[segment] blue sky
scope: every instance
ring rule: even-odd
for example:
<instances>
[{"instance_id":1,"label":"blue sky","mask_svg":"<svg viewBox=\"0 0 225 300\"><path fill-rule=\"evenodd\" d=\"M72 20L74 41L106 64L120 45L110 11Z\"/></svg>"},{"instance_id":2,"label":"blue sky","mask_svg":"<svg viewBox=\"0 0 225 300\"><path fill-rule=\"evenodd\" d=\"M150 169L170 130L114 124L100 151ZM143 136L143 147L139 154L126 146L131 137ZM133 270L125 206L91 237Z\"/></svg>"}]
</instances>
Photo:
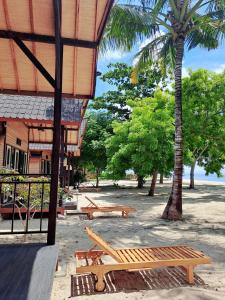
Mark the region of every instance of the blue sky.
<instances>
[{"instance_id":1,"label":"blue sky","mask_svg":"<svg viewBox=\"0 0 225 300\"><path fill-rule=\"evenodd\" d=\"M225 43L218 48L219 49L209 51L204 49L197 48L187 52L186 50L185 54L183 68L183 75L187 74L188 67L194 70L199 69L197 68L202 68L218 72L222 72L225 68ZM104 73L107 69L107 65L110 63L122 62L126 62L127 64L132 65L133 59L135 54L135 50L129 53L125 53L118 51L110 51L103 57L99 57L98 62L98 71ZM98 78L97 81L96 92L96 96L99 96L106 92L113 87L103 82ZM214 175L207 177L204 176L205 172L203 169L197 166L196 169L196 178L199 179L214 180L218 181L219 179ZM185 177L188 178L189 170L188 168L185 168ZM224 182L224 177L219 180ZM225 169L222 171L225 177Z\"/></svg>"},{"instance_id":2,"label":"blue sky","mask_svg":"<svg viewBox=\"0 0 225 300\"><path fill-rule=\"evenodd\" d=\"M185 53L183 74L186 74L188 68L192 68L194 70L201 68L212 70L218 72L222 71L225 67L225 43L217 49L209 51L205 49L196 48L196 49L189 51ZM98 63L98 71L104 73L107 69L107 65L110 63L125 62L131 65L135 54L135 50L129 53L125 53L118 51L110 51L103 57L99 56ZM104 83L98 78L97 80L96 97L101 95L112 87Z\"/></svg>"}]
</instances>

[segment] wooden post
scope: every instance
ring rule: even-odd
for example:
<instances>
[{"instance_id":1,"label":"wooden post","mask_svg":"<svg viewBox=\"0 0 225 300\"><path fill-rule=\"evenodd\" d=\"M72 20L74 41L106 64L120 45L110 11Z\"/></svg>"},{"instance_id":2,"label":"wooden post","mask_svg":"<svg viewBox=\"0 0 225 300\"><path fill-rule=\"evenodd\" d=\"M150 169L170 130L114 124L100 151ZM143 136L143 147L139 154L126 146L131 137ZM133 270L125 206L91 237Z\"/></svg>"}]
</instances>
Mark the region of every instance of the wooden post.
<instances>
[{"instance_id":1,"label":"wooden post","mask_svg":"<svg viewBox=\"0 0 225 300\"><path fill-rule=\"evenodd\" d=\"M51 173L50 198L49 210L48 229L47 244L51 245L55 244L57 207L58 191L59 162L60 140L61 119L62 93L62 76L63 54L63 45L61 41L61 0L53 0L54 17L55 33L55 53L56 57L55 64L55 80L54 103L54 117L53 138L52 161Z\"/></svg>"},{"instance_id":2,"label":"wooden post","mask_svg":"<svg viewBox=\"0 0 225 300\"><path fill-rule=\"evenodd\" d=\"M69 189L70 185L70 153L68 153L67 163L68 165L68 175L67 173L68 178L67 182L68 186Z\"/></svg>"},{"instance_id":3,"label":"wooden post","mask_svg":"<svg viewBox=\"0 0 225 300\"><path fill-rule=\"evenodd\" d=\"M61 135L60 156L60 187L63 188L64 186L64 146L65 148L64 139L64 127L62 124L61 129Z\"/></svg>"}]
</instances>

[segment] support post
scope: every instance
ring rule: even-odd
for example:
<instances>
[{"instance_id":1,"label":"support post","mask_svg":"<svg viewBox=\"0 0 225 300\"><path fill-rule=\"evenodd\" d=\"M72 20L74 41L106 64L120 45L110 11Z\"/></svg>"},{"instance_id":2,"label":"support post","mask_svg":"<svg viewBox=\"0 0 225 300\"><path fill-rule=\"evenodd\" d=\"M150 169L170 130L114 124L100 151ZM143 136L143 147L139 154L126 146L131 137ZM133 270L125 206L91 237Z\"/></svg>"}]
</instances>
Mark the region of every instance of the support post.
<instances>
[{"instance_id":1,"label":"support post","mask_svg":"<svg viewBox=\"0 0 225 300\"><path fill-rule=\"evenodd\" d=\"M70 154L69 152L67 160L68 168L68 176L67 174L68 178L67 182L68 186L68 190L70 186Z\"/></svg>"},{"instance_id":2,"label":"support post","mask_svg":"<svg viewBox=\"0 0 225 300\"><path fill-rule=\"evenodd\" d=\"M60 140L61 118L62 96L62 77L63 55L63 45L61 39L61 0L53 0L54 17L55 33L55 54L56 58L55 63L55 79L54 102L54 115L53 138L52 161L51 176L49 213L48 226L48 231L47 242L49 246L55 244L56 226L57 209L58 189L59 165Z\"/></svg>"},{"instance_id":3,"label":"support post","mask_svg":"<svg viewBox=\"0 0 225 300\"><path fill-rule=\"evenodd\" d=\"M61 129L61 135L60 156L60 187L63 188L64 186L64 152L65 148L64 137L64 127L62 124Z\"/></svg>"}]
</instances>

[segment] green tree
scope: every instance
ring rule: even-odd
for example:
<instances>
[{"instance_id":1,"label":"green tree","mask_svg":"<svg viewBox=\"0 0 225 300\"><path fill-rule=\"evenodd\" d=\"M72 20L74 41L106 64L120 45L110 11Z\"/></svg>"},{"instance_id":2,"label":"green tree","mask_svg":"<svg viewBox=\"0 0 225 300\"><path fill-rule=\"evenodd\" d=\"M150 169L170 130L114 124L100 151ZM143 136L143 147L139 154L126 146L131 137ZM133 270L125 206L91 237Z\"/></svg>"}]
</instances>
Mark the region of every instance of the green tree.
<instances>
[{"instance_id":1,"label":"green tree","mask_svg":"<svg viewBox=\"0 0 225 300\"><path fill-rule=\"evenodd\" d=\"M99 97L95 98L92 103L92 107L97 110L102 109L108 112L110 118L117 120L128 120L131 111L127 103L127 99L137 99L140 101L144 98L153 96L156 89L159 84L163 87L166 87L166 81L165 76L167 75L163 71L159 64L153 64L150 66L145 68L139 73L137 79L133 67L129 66L124 63L118 63L114 64L109 64L107 72L100 77L101 80L109 84L115 88L114 90L110 90Z\"/></svg>"},{"instance_id":2,"label":"green tree","mask_svg":"<svg viewBox=\"0 0 225 300\"><path fill-rule=\"evenodd\" d=\"M101 111L97 112L90 110L88 119L87 128L82 145L81 152L81 157L78 162L78 165L81 165L92 171L94 170L96 175L96 188L99 184L99 177L104 169L106 168L107 160L105 142L109 135L112 130L111 125L111 121L106 113Z\"/></svg>"},{"instance_id":3,"label":"green tree","mask_svg":"<svg viewBox=\"0 0 225 300\"><path fill-rule=\"evenodd\" d=\"M207 173L215 173L220 177L220 172L225 162L225 109L225 73L219 74L205 70L198 70L194 72L189 70L189 77L183 78L183 99L184 131L184 140L185 158L186 164L190 165L190 188L194 188L194 172L196 164L204 167Z\"/></svg>"},{"instance_id":4,"label":"green tree","mask_svg":"<svg viewBox=\"0 0 225 300\"><path fill-rule=\"evenodd\" d=\"M122 123L120 122L114 122L113 125L114 134L108 139L107 146L107 153L109 157L108 170L115 178L120 178L125 175L125 170L132 169L137 176L138 180L138 187L142 187L143 178L153 174L151 188L149 191L149 196L154 196L154 192L156 180L156 176L158 172L167 174L172 170L173 162L173 124L174 120L171 114L171 106L173 102L170 95L157 91L154 98L146 98L141 101L131 100L128 103L132 109L132 112L129 120Z\"/></svg>"},{"instance_id":5,"label":"green tree","mask_svg":"<svg viewBox=\"0 0 225 300\"><path fill-rule=\"evenodd\" d=\"M217 47L218 30L216 29L224 19L224 0L145 0L136 0L132 1L124 1L129 4L118 4L113 7L110 20L106 29L102 45L103 52L106 48L130 50L139 42L147 38L146 44L137 54L138 62L138 68L145 66L153 61L160 60L162 64L174 66L175 88L175 154L174 169L172 191L162 217L167 219L178 220L182 218L182 184L183 162L183 145L182 122L182 68L185 44L188 50L200 46L212 49Z\"/></svg>"}]
</instances>

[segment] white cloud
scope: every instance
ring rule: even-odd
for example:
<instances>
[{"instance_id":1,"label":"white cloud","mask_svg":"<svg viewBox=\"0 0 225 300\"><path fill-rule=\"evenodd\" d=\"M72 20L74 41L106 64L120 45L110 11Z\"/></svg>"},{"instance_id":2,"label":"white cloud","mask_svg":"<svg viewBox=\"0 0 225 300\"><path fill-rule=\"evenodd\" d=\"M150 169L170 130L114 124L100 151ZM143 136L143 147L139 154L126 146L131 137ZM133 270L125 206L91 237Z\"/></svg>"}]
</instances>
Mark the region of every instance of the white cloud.
<instances>
[{"instance_id":1,"label":"white cloud","mask_svg":"<svg viewBox=\"0 0 225 300\"><path fill-rule=\"evenodd\" d=\"M119 50L110 50L106 51L103 55L102 53L99 58L100 58L100 60L108 61L113 60L119 60L123 58L127 55L127 53Z\"/></svg>"},{"instance_id":2,"label":"white cloud","mask_svg":"<svg viewBox=\"0 0 225 300\"><path fill-rule=\"evenodd\" d=\"M164 35L164 32L162 31L157 32L155 35L154 35L151 37L146 39L138 45L139 47L138 52L144 48L145 46L151 42L156 38L160 36ZM138 62L139 58L138 56L134 58L133 62L133 66L135 66ZM163 44L159 44L157 48L160 49L160 48L162 45Z\"/></svg>"},{"instance_id":3,"label":"white cloud","mask_svg":"<svg viewBox=\"0 0 225 300\"><path fill-rule=\"evenodd\" d=\"M182 78L187 77L189 76L188 71L188 69L184 67L182 69Z\"/></svg>"},{"instance_id":4,"label":"white cloud","mask_svg":"<svg viewBox=\"0 0 225 300\"><path fill-rule=\"evenodd\" d=\"M222 65L217 66L213 71L217 73L222 73L225 69L225 64L220 64Z\"/></svg>"}]
</instances>

